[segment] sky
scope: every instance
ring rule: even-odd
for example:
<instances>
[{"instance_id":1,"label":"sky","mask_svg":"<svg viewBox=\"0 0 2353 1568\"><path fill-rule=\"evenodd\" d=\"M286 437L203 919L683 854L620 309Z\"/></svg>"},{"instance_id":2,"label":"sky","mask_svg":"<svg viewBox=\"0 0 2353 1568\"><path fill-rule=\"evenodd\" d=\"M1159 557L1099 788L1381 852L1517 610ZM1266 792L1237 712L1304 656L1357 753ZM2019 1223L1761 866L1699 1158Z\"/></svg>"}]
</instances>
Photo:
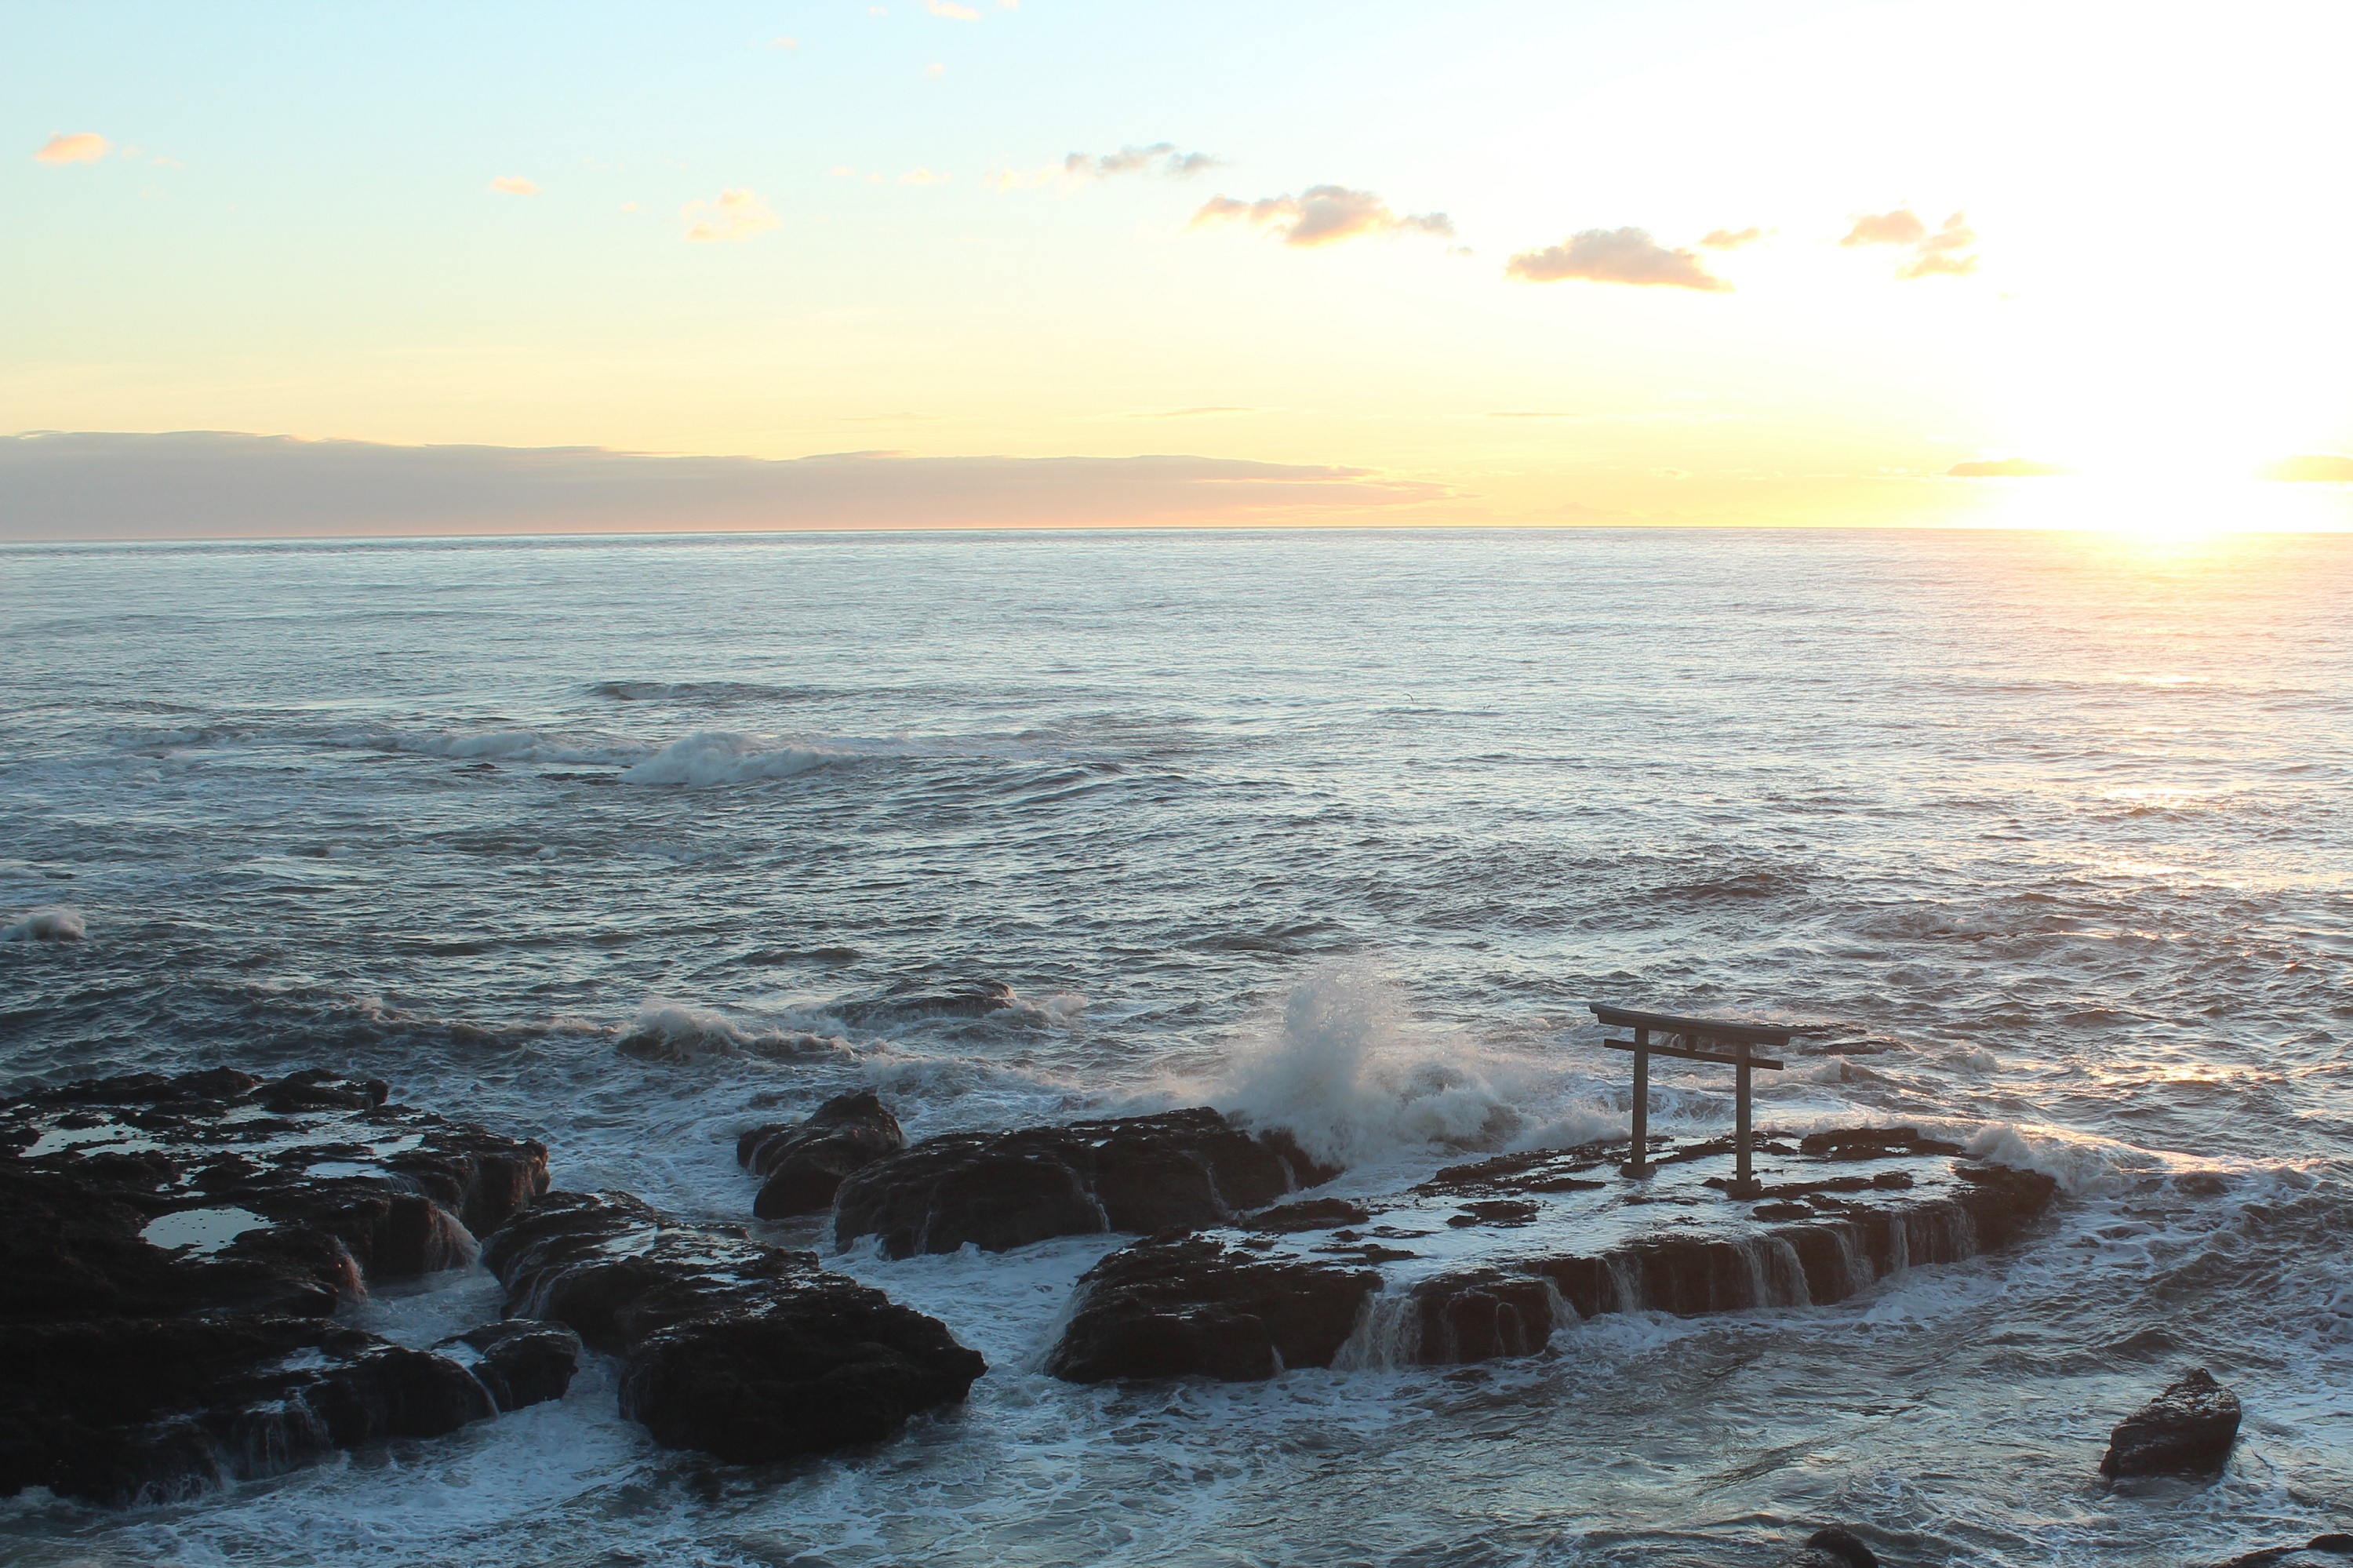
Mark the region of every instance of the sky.
<instances>
[{"instance_id":1,"label":"sky","mask_svg":"<svg viewBox=\"0 0 2353 1568\"><path fill-rule=\"evenodd\" d=\"M20 5L0 18L0 537L580 527L1200 523L1926 524L1998 523L2161 528L2353 524L2353 205L2341 200L2353 6L1700 0L1181 5L1110 0L783 1L765 5Z\"/></svg>"}]
</instances>

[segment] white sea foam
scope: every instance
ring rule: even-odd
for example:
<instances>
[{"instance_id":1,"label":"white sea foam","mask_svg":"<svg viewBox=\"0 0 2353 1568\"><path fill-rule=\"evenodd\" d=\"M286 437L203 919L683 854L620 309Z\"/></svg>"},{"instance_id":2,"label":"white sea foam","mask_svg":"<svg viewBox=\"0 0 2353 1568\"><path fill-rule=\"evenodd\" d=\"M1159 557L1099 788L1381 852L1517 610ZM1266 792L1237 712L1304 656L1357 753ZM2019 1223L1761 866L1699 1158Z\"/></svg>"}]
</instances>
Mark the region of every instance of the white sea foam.
<instances>
[{"instance_id":1,"label":"white sea foam","mask_svg":"<svg viewBox=\"0 0 2353 1568\"><path fill-rule=\"evenodd\" d=\"M618 1044L620 1051L641 1059L684 1063L747 1056L776 1058L848 1057L849 1046L843 1038L762 1023L742 1023L716 1011L670 1000L650 997L641 1005Z\"/></svg>"},{"instance_id":2,"label":"white sea foam","mask_svg":"<svg viewBox=\"0 0 2353 1568\"><path fill-rule=\"evenodd\" d=\"M1526 1128L1527 1119L1479 1069L1470 1042L1417 1029L1396 990L1363 965L1340 964L1316 969L1294 985L1276 1014L1261 1022L1257 1039L1239 1054L1215 1097L1219 1107L1251 1126L1288 1128L1316 1158L1354 1168L1409 1147L1500 1148Z\"/></svg>"},{"instance_id":3,"label":"white sea foam","mask_svg":"<svg viewBox=\"0 0 2353 1568\"><path fill-rule=\"evenodd\" d=\"M835 738L809 740L723 731L699 731L682 737L622 771L622 781L634 785L702 788L787 779L829 765L873 758L924 755L926 749L907 739Z\"/></svg>"},{"instance_id":4,"label":"white sea foam","mask_svg":"<svg viewBox=\"0 0 2353 1568\"><path fill-rule=\"evenodd\" d=\"M47 906L31 909L19 921L0 928L0 941L69 941L82 939L86 934L85 918L79 910L67 906Z\"/></svg>"}]
</instances>

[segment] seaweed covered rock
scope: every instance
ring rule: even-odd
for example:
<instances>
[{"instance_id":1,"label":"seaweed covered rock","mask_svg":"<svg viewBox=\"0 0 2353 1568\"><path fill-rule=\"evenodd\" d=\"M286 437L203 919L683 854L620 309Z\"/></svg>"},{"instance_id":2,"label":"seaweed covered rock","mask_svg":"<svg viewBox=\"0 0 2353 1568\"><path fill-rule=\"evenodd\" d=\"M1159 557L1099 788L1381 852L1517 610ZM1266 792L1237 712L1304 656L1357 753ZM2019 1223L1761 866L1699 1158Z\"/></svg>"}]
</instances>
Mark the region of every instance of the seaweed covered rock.
<instances>
[{"instance_id":1,"label":"seaweed covered rock","mask_svg":"<svg viewBox=\"0 0 2353 1568\"><path fill-rule=\"evenodd\" d=\"M844 1178L906 1147L904 1135L896 1119L870 1089L834 1097L799 1123L770 1124L744 1132L738 1139L738 1162L765 1180L754 1203L754 1214L766 1220L822 1213L830 1207Z\"/></svg>"},{"instance_id":2,"label":"seaweed covered rock","mask_svg":"<svg viewBox=\"0 0 2353 1568\"><path fill-rule=\"evenodd\" d=\"M0 1492L32 1485L108 1504L183 1497L222 1481L273 1475L331 1450L384 1437L437 1436L495 1411L492 1392L460 1362L323 1321L373 1279L413 1276L471 1261L477 1232L496 1226L546 1186L544 1148L388 1104L386 1086L316 1069L271 1079L221 1067L174 1076L148 1074L77 1083L0 1103Z\"/></svg>"},{"instance_id":3,"label":"seaweed covered rock","mask_svg":"<svg viewBox=\"0 0 2353 1568\"><path fill-rule=\"evenodd\" d=\"M2189 1371L2114 1429L2110 1445L2100 1463L2100 1474L2110 1478L2167 1475L2212 1475L2224 1467L2235 1441L2242 1415L2237 1395L2218 1383L2203 1367Z\"/></svg>"},{"instance_id":4,"label":"seaweed covered rock","mask_svg":"<svg viewBox=\"0 0 2353 1568\"><path fill-rule=\"evenodd\" d=\"M1051 1374L1075 1383L1197 1374L1229 1382L1264 1380L1287 1368L1329 1366L1354 1330L1364 1303L1381 1281L1371 1270L1300 1260L1266 1261L1250 1251L1198 1236L1164 1235L1131 1245L1099 1261L1079 1282L1076 1309L1048 1364Z\"/></svg>"},{"instance_id":5,"label":"seaweed covered rock","mask_svg":"<svg viewBox=\"0 0 2353 1568\"><path fill-rule=\"evenodd\" d=\"M955 1134L935 1138L865 1167L843 1181L836 1199L836 1243L841 1246L871 1234L886 1257L952 1252L969 1243L986 1251L1005 1251L1053 1236L1115 1231L1146 1233L1220 1224L1339 1173L1310 1159L1287 1133L1247 1134L1211 1108L1198 1108L999 1133Z\"/></svg>"},{"instance_id":6,"label":"seaweed covered rock","mask_svg":"<svg viewBox=\"0 0 2353 1568\"><path fill-rule=\"evenodd\" d=\"M987 1364L939 1323L847 1277L824 1271L815 1255L753 1241L738 1227L679 1224L627 1194L554 1193L489 1239L481 1259L504 1284L509 1315L565 1323L595 1349L624 1358L620 1407L666 1446L704 1450L733 1462L763 1461L830 1450L888 1436L919 1412L962 1401Z\"/></svg>"}]
</instances>

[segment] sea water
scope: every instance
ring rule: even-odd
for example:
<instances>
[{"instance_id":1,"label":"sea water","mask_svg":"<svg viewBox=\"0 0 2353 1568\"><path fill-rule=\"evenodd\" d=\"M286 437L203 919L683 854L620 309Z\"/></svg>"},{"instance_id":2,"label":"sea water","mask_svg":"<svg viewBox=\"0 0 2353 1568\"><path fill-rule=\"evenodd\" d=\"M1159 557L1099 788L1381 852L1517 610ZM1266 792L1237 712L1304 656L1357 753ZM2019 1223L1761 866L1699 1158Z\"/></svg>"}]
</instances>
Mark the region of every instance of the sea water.
<instances>
[{"instance_id":1,"label":"sea water","mask_svg":"<svg viewBox=\"0 0 2353 1568\"><path fill-rule=\"evenodd\" d=\"M683 1213L744 1223L754 1186L733 1160L737 1131L871 1085L915 1136L1206 1103L1296 1131L1373 1192L1473 1152L1574 1142L1625 1128L1626 1059L1600 1050L1586 1001L1781 1020L1810 1030L1757 1091L1765 1126L1908 1122L2059 1176L2063 1202L2046 1229L2001 1255L1906 1271L1844 1303L1690 1320L1630 1313L1560 1330L1542 1357L1466 1368L1303 1371L1250 1385L1066 1386L1040 1372L1078 1277L1117 1237L889 1262L856 1247L832 1262L943 1320L991 1362L969 1401L868 1452L757 1468L661 1450L615 1413L613 1369L593 1361L562 1402L173 1507L106 1513L30 1496L0 1507L0 1552L25 1563L1762 1564L1819 1521L1869 1526L1894 1563L2190 1563L2353 1522L2353 538L2245 535L2155 544L2095 534L1597 531L907 535L45 547L0 551L0 1071L16 1086L129 1069L327 1067L391 1079L400 1100L545 1140L560 1186L624 1189ZM2094 1473L2109 1425L2189 1363L2239 1389L2247 1424L2218 1484L2112 1493ZM495 1284L468 1271L377 1292L355 1320L416 1344L496 1315ZM1654 1130L1718 1132L1732 1116L1724 1074L1655 1068ZM1016 1004L976 1018L923 1001L963 981L1008 983Z\"/></svg>"}]
</instances>

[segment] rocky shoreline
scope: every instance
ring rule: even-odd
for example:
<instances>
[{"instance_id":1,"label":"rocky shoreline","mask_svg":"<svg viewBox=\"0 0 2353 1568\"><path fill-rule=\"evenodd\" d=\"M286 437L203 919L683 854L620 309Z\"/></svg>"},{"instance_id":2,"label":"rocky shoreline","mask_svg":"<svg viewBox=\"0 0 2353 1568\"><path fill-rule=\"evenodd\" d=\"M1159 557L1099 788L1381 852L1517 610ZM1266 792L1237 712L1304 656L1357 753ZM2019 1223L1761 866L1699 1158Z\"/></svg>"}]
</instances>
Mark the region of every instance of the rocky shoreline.
<instances>
[{"instance_id":1,"label":"rocky shoreline","mask_svg":"<svg viewBox=\"0 0 2353 1568\"><path fill-rule=\"evenodd\" d=\"M626 1194L550 1192L545 1148L393 1103L388 1086L314 1070L270 1079L220 1068L74 1083L0 1103L0 1495L34 1488L106 1507L178 1500L387 1438L432 1438L565 1393L584 1352L617 1361L620 1411L664 1445L752 1463L883 1441L920 1414L961 1403L987 1365L945 1325L744 1225L681 1221ZM1043 1371L1077 1383L1193 1376L1256 1382L1304 1367L1459 1364L1541 1352L1557 1330L1608 1312L1701 1314L1826 1305L1911 1266L1954 1261L2010 1245L2055 1201L2050 1177L1978 1160L1909 1128L1848 1128L1759 1142L1760 1195L1730 1197L1728 1144L1653 1139L1645 1179L1622 1178L1624 1142L1501 1155L1451 1166L1398 1192L1315 1193L1340 1175L1281 1131L1241 1128L1208 1108L909 1142L887 1106L862 1091L741 1135L738 1160L759 1181L754 1218L825 1223L837 1248L869 1239L881 1257L1018 1249L1057 1235L1130 1234L1082 1277ZM2213 1474L2227 1461L2240 1422L2236 1397L2196 1370L2119 1425L2103 1475ZM382 1283L480 1264L504 1287L501 1317L425 1350L394 1344L337 1316ZM1833 1527L1809 1541L1806 1563L1873 1562L1861 1537ZM2287 1563L2342 1551L2334 1535L2242 1560Z\"/></svg>"}]
</instances>

